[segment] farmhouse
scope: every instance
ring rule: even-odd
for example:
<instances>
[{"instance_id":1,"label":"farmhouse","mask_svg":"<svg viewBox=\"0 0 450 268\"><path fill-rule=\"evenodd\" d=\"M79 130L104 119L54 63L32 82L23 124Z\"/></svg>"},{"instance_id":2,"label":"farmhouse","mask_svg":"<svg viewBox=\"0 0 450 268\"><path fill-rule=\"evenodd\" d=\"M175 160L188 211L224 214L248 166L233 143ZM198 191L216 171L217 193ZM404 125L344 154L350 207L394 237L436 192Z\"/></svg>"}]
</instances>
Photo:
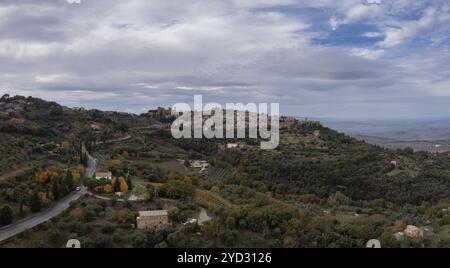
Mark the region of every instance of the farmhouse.
<instances>
[{"instance_id":1,"label":"farmhouse","mask_svg":"<svg viewBox=\"0 0 450 268\"><path fill-rule=\"evenodd\" d=\"M203 169L208 167L209 165L207 161L205 160L191 160L190 163L191 167L194 168L199 168Z\"/></svg>"},{"instance_id":2,"label":"farmhouse","mask_svg":"<svg viewBox=\"0 0 450 268\"><path fill-rule=\"evenodd\" d=\"M237 148L238 148L238 144L236 143L228 143L227 146L228 149Z\"/></svg>"},{"instance_id":3,"label":"farmhouse","mask_svg":"<svg viewBox=\"0 0 450 268\"><path fill-rule=\"evenodd\" d=\"M140 229L158 229L164 226L169 224L168 217L168 212L165 210L154 210L152 211L141 211L140 210L139 215L136 219L137 223L137 228Z\"/></svg>"},{"instance_id":4,"label":"farmhouse","mask_svg":"<svg viewBox=\"0 0 450 268\"><path fill-rule=\"evenodd\" d=\"M112 180L112 173L110 172L96 172L95 175L95 177L97 180L104 179Z\"/></svg>"},{"instance_id":5,"label":"farmhouse","mask_svg":"<svg viewBox=\"0 0 450 268\"><path fill-rule=\"evenodd\" d=\"M424 235L423 229L417 227L412 225L408 225L406 229L404 230L404 234L409 237L422 238Z\"/></svg>"}]
</instances>

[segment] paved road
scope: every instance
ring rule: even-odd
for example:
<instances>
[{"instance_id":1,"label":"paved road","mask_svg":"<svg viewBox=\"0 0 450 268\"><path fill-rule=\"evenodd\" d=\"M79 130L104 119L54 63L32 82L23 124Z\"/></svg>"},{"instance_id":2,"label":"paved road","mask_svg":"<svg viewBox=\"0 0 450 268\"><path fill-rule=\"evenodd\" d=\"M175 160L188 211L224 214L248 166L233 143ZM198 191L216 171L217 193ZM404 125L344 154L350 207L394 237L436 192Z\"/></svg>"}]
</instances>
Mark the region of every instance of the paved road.
<instances>
[{"instance_id":1,"label":"paved road","mask_svg":"<svg viewBox=\"0 0 450 268\"><path fill-rule=\"evenodd\" d=\"M212 219L209 215L208 217L207 211L203 208L201 208L201 210L199 214L198 223L200 225L202 225L207 222L211 220Z\"/></svg>"},{"instance_id":2,"label":"paved road","mask_svg":"<svg viewBox=\"0 0 450 268\"><path fill-rule=\"evenodd\" d=\"M93 177L94 174L96 170L96 161L91 155L87 154L88 158L87 165L84 176L85 178L89 178Z\"/></svg>"},{"instance_id":3,"label":"paved road","mask_svg":"<svg viewBox=\"0 0 450 268\"><path fill-rule=\"evenodd\" d=\"M126 135L128 136L120 137L122 138L112 139L108 140L103 142L103 141L98 142L97 144L104 144L120 142L125 141L131 139L131 135Z\"/></svg>"},{"instance_id":4,"label":"paved road","mask_svg":"<svg viewBox=\"0 0 450 268\"><path fill-rule=\"evenodd\" d=\"M70 203L78 199L86 193L86 189L84 186L80 186L81 190L70 194L64 198L60 200L52 207L47 210L33 215L20 221L8 226L0 228L0 241L2 241L12 237L28 229L30 229L49 220L58 215L69 207ZM96 167L96 163L95 159L88 155L88 165L85 171L84 177L92 177L95 171Z\"/></svg>"}]
</instances>

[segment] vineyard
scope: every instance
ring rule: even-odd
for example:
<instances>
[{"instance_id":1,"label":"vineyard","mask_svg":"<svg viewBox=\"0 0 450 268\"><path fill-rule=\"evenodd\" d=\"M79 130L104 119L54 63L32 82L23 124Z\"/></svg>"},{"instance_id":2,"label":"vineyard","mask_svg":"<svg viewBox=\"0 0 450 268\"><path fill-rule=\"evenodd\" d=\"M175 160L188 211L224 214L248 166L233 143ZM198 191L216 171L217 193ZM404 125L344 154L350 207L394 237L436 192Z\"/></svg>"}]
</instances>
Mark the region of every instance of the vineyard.
<instances>
[{"instance_id":1,"label":"vineyard","mask_svg":"<svg viewBox=\"0 0 450 268\"><path fill-rule=\"evenodd\" d=\"M205 174L205 176L207 179L214 180L214 181L227 179L231 177L231 171L227 169L215 167L211 167Z\"/></svg>"}]
</instances>

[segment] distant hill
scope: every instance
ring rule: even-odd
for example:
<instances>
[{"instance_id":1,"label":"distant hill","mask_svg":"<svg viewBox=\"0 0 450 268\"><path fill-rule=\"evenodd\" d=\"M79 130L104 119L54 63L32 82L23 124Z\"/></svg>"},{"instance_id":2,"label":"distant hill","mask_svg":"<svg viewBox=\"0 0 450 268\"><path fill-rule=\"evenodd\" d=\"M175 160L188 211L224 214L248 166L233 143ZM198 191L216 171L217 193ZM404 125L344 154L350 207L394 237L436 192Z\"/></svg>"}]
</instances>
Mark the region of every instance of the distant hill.
<instances>
[{"instance_id":1,"label":"distant hill","mask_svg":"<svg viewBox=\"0 0 450 268\"><path fill-rule=\"evenodd\" d=\"M288 121L280 130L280 144L275 150L260 150L260 140L248 139L173 139L168 126L173 119L166 110L161 108L140 115L65 107L55 103L33 98L3 96L0 101L0 205L12 208L14 221L49 206L75 188L70 182L79 182L83 167L82 143L97 160L97 168L111 171L113 176L123 180L119 183L107 180L85 179L83 184L107 198L115 198L115 192L130 189L132 194L143 198L137 202L108 202L95 196L83 197L67 211L40 228L9 241L5 246L43 245L41 238L49 239L48 245L59 247L75 235L87 247L156 247L203 247L226 246L250 247L364 247L369 239L380 238L385 247L437 247L448 247L450 234L449 198L450 194L450 156L446 153L415 152L410 148L392 150L362 141L366 136L351 137L315 121ZM149 232L130 228L138 211L167 207L173 226L159 231ZM394 235L405 229L407 224L427 227L427 239L397 240ZM205 208L213 220L204 226L183 224ZM371 137L370 142L399 142L393 139ZM200 168L192 166L194 162L203 163Z\"/></svg>"},{"instance_id":2,"label":"distant hill","mask_svg":"<svg viewBox=\"0 0 450 268\"><path fill-rule=\"evenodd\" d=\"M27 152L40 151L36 148L48 148L51 152L60 142L67 141L74 146L82 140L92 147L97 143L126 135L132 131L137 139L150 140L153 134L146 134L150 127L150 132L157 133L161 139L156 146L163 148L171 144L176 148L197 153L229 165L235 171L248 176L254 181L263 181L275 189L291 185L289 190L325 196L340 191L355 199L372 199L383 198L397 202L420 202L420 200L436 200L449 196L449 179L450 162L447 156L434 157L428 154L414 154L408 151L387 150L371 145L318 124L306 124L302 122L281 129L281 144L276 150L262 151L249 140L245 140L244 150L225 152L216 149L227 140L176 140L171 137L170 130L164 126L168 124L167 117L149 116L153 113L139 115L115 112L105 112L96 110L72 109L61 106L56 103L33 98L3 96L0 101L0 132L7 134L2 136L3 149L11 155L17 155L17 160L11 159L4 166L17 165L30 157ZM26 139L25 151L11 144L11 139ZM398 161L399 167L394 167L389 163L394 160ZM376 138L369 140L375 143Z\"/></svg>"}]
</instances>

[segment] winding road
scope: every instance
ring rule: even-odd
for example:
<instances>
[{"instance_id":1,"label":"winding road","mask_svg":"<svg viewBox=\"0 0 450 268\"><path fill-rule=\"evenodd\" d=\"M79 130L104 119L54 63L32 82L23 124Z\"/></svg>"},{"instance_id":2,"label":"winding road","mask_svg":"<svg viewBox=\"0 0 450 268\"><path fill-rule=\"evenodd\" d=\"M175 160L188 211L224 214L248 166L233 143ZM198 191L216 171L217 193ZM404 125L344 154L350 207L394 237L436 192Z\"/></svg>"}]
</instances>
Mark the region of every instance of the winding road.
<instances>
[{"instance_id":1,"label":"winding road","mask_svg":"<svg viewBox=\"0 0 450 268\"><path fill-rule=\"evenodd\" d=\"M12 237L28 229L30 229L47 221L58 215L68 208L69 208L71 202L78 200L82 196L86 193L86 187L81 185L80 190L72 193L57 202L50 208L45 211L32 215L13 224L0 228L0 242ZM85 178L92 177L95 172L96 168L96 160L91 156L87 153L88 161L84 176Z\"/></svg>"}]
</instances>

